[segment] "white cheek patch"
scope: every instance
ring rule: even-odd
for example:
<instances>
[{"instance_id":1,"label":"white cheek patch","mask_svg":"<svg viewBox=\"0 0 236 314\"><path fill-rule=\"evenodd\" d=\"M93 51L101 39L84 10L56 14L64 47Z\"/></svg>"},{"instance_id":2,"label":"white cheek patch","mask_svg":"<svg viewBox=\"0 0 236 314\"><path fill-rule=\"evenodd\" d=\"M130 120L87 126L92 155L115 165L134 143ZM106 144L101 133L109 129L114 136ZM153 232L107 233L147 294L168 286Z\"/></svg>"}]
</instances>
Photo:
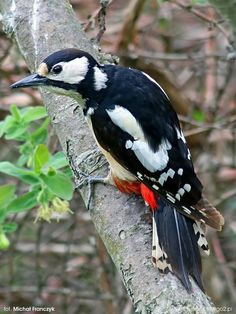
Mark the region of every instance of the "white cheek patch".
<instances>
[{"instance_id":1,"label":"white cheek patch","mask_svg":"<svg viewBox=\"0 0 236 314\"><path fill-rule=\"evenodd\" d=\"M151 77L146 73L144 72L141 73L144 75L151 81L157 85L167 98L168 100L169 98L168 96L162 87Z\"/></svg>"},{"instance_id":2,"label":"white cheek patch","mask_svg":"<svg viewBox=\"0 0 236 314\"><path fill-rule=\"evenodd\" d=\"M96 91L98 91L107 87L106 83L108 79L107 75L100 69L96 66L94 68L94 87Z\"/></svg>"},{"instance_id":3,"label":"white cheek patch","mask_svg":"<svg viewBox=\"0 0 236 314\"><path fill-rule=\"evenodd\" d=\"M89 62L86 56L83 57L74 59L68 62L62 62L58 63L58 65L62 65L63 68L60 74L49 74L47 77L50 79L58 81L62 81L66 83L73 84L77 84L82 81L85 77L88 71L89 67Z\"/></svg>"}]
</instances>

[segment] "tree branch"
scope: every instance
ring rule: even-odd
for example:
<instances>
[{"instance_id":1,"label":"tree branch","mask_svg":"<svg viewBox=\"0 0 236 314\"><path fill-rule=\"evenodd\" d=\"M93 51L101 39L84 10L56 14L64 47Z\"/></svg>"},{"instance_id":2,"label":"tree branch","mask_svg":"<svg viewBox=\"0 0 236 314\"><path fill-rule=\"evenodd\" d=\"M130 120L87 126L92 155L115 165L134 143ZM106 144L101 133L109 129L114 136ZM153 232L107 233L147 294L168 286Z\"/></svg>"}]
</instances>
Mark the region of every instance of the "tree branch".
<instances>
[{"instance_id":1,"label":"tree branch","mask_svg":"<svg viewBox=\"0 0 236 314\"><path fill-rule=\"evenodd\" d=\"M220 0L209 0L210 3L219 11L222 16L226 18L227 22L229 23L235 33L236 29L236 18L235 1L233 0L222 1Z\"/></svg>"},{"instance_id":2,"label":"tree branch","mask_svg":"<svg viewBox=\"0 0 236 314\"><path fill-rule=\"evenodd\" d=\"M221 19L220 21L218 21L211 17L210 17L208 13L207 15L198 10L193 6L191 5L187 5L178 0L172 0L173 4L174 3L181 8L192 13L204 21L208 23L212 26L218 28L218 29L224 36L227 40L230 45L232 44L231 40L230 35L224 28L221 24L222 23ZM212 2L214 2L213 0ZM218 2L220 2L219 0ZM221 2L222 4L222 1Z\"/></svg>"},{"instance_id":3,"label":"tree branch","mask_svg":"<svg viewBox=\"0 0 236 314\"><path fill-rule=\"evenodd\" d=\"M97 185L91 211L91 217L113 260L122 277L137 313L213 313L214 310L206 295L193 283L193 294L188 294L177 279L170 274L163 276L151 265L151 227L143 221L144 205L142 201L137 198L124 195L112 187ZM13 35L30 69L34 70L41 61L50 53L66 47L77 47L90 53L99 60L101 56L85 35L68 2L64 0L52 0L48 1L42 0L27 1L23 0L12 0L9 5L9 0L1 0L0 7L5 30L9 35ZM77 109L77 105L73 100L63 97L56 96L43 91L42 95L54 128L59 138L62 147L70 159L79 179L83 179L83 174L92 172L99 173L106 171L108 166L104 166L104 160L94 149L95 143L83 118L81 110ZM83 188L81 192L84 201L87 196L87 189Z\"/></svg>"}]
</instances>

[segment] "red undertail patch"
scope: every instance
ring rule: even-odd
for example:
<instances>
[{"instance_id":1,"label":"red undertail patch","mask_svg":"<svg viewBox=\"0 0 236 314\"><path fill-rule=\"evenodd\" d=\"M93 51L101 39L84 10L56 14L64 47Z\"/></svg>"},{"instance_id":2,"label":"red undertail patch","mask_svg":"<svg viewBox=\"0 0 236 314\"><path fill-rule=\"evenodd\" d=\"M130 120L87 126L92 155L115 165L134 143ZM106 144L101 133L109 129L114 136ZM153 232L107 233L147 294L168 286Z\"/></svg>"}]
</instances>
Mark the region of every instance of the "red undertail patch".
<instances>
[{"instance_id":1,"label":"red undertail patch","mask_svg":"<svg viewBox=\"0 0 236 314\"><path fill-rule=\"evenodd\" d=\"M154 211L158 208L157 199L158 198L156 194L145 185L142 182L140 186L141 190L141 194L143 198L149 205L152 210L153 211Z\"/></svg>"},{"instance_id":2,"label":"red undertail patch","mask_svg":"<svg viewBox=\"0 0 236 314\"><path fill-rule=\"evenodd\" d=\"M140 187L140 183L138 181L128 182L130 181L120 180L117 177L113 176L113 180L115 184L120 191L124 193L133 194L133 193L139 195L141 194Z\"/></svg>"},{"instance_id":3,"label":"red undertail patch","mask_svg":"<svg viewBox=\"0 0 236 314\"><path fill-rule=\"evenodd\" d=\"M158 206L157 202L158 196L150 189L145 185L144 184L137 181L129 181L121 180L116 177L113 174L113 180L115 184L120 191L124 193L133 194L133 193L139 195L141 194L144 200L150 207L153 212L158 208Z\"/></svg>"}]
</instances>

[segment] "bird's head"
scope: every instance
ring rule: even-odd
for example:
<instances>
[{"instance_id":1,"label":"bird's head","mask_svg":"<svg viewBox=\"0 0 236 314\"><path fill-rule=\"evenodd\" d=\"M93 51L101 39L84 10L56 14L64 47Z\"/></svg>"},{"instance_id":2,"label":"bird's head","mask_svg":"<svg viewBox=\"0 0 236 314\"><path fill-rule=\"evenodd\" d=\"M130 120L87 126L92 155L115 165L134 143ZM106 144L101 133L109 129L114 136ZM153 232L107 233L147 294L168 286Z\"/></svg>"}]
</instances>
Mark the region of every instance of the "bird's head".
<instances>
[{"instance_id":1,"label":"bird's head","mask_svg":"<svg viewBox=\"0 0 236 314\"><path fill-rule=\"evenodd\" d=\"M43 61L39 66L36 72L29 76L11 85L12 88L32 87L37 86L44 87L55 93L76 97L76 94L81 94L86 97L86 92L88 93L92 91L98 91L106 87L107 76L103 71L101 66L97 62L90 54L80 50L71 48L58 51L50 55L46 58Z\"/></svg>"}]
</instances>

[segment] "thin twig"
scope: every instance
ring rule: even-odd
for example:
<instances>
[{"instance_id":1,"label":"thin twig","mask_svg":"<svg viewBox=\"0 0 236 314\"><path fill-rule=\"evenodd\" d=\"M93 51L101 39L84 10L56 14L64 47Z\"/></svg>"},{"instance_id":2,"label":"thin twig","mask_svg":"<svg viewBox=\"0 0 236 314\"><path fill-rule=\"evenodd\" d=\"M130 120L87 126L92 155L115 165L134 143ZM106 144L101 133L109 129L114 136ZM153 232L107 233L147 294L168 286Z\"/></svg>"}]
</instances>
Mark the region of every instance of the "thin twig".
<instances>
[{"instance_id":1,"label":"thin twig","mask_svg":"<svg viewBox=\"0 0 236 314\"><path fill-rule=\"evenodd\" d=\"M103 35L106 29L105 22L106 13L107 7L111 4L113 0L100 0L100 6L92 15L89 19L87 23L84 25L83 29L86 33L88 31L91 26L92 25L93 25L95 20L97 19L99 28L98 34L96 36L95 40L98 42L100 42L101 38Z\"/></svg>"},{"instance_id":2,"label":"thin twig","mask_svg":"<svg viewBox=\"0 0 236 314\"><path fill-rule=\"evenodd\" d=\"M97 16L98 24L99 29L98 34L97 34L95 39L97 43L99 43L106 29L106 27L105 20L107 7L111 4L112 0L100 0L100 9Z\"/></svg>"},{"instance_id":3,"label":"thin twig","mask_svg":"<svg viewBox=\"0 0 236 314\"><path fill-rule=\"evenodd\" d=\"M123 20L124 20L118 39L116 47L116 51L121 52L127 51L130 43L133 40L135 32L135 27L138 20L142 12L146 0L131 0L128 6Z\"/></svg>"},{"instance_id":4,"label":"thin twig","mask_svg":"<svg viewBox=\"0 0 236 314\"><path fill-rule=\"evenodd\" d=\"M234 115L222 121L214 123L207 123L203 124L193 120L187 117L185 117L181 115L179 115L179 120L182 122L188 123L197 127L194 129L189 130L185 131L185 135L186 137L194 135L208 131L211 129L220 129L224 128L225 130L226 125L229 129L229 125L235 122L236 120L236 115Z\"/></svg>"},{"instance_id":5,"label":"thin twig","mask_svg":"<svg viewBox=\"0 0 236 314\"><path fill-rule=\"evenodd\" d=\"M224 36L227 40L229 45L232 47L233 40L231 40L229 32L226 30L224 28L221 24L223 22L222 19L218 20L216 20L201 12L195 8L190 4L187 5L178 0L172 0L172 3L176 4L176 5L185 10L192 13L199 18L206 22L210 24L211 27L216 27Z\"/></svg>"},{"instance_id":6,"label":"thin twig","mask_svg":"<svg viewBox=\"0 0 236 314\"><path fill-rule=\"evenodd\" d=\"M159 52L150 52L142 50L139 50L135 53L130 53L128 54L129 58L136 59L139 57L142 57L146 59L150 59L166 61L199 61L211 58L218 59L222 61L228 61L227 56L217 53L209 53L211 54L205 53L169 53L163 52L165 53ZM127 57L127 53L122 53L118 55L121 57Z\"/></svg>"},{"instance_id":7,"label":"thin twig","mask_svg":"<svg viewBox=\"0 0 236 314\"><path fill-rule=\"evenodd\" d=\"M205 93L204 97L206 106L208 110L208 120L212 120L213 119L212 115L214 111L214 116L215 116L216 110L215 99L216 93L217 81L216 83L217 76L215 75L217 66L215 58L211 58L206 60L205 61L206 69L207 69L205 77ZM210 35L205 43L205 49L206 53L211 54L216 50L215 29L214 30L210 32ZM209 17L214 18L215 14L215 11L211 8L210 7L207 11Z\"/></svg>"},{"instance_id":8,"label":"thin twig","mask_svg":"<svg viewBox=\"0 0 236 314\"><path fill-rule=\"evenodd\" d=\"M214 202L214 206L217 207L224 202L232 197L236 195L236 189L234 189L236 188L232 189L228 191L224 192L226 193L221 194L220 198L219 198Z\"/></svg>"}]
</instances>

